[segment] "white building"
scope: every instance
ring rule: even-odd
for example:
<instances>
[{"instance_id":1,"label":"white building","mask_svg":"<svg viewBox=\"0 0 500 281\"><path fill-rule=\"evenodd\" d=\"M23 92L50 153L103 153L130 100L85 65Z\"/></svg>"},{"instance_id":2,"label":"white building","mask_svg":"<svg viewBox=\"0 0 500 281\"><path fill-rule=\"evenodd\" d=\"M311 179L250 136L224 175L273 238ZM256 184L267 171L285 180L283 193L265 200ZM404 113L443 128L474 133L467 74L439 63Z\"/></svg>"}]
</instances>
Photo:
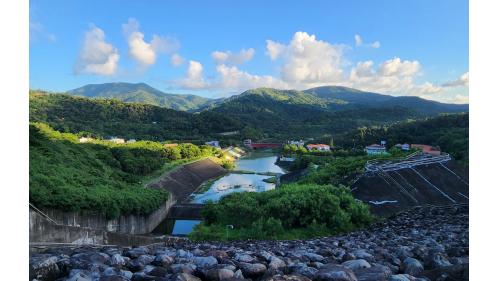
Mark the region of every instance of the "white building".
<instances>
[{"instance_id":1,"label":"white building","mask_svg":"<svg viewBox=\"0 0 500 281\"><path fill-rule=\"evenodd\" d=\"M365 150L368 155L378 155L385 154L386 152L386 147L382 145L377 144L373 144L369 146L367 146L366 145Z\"/></svg>"},{"instance_id":2,"label":"white building","mask_svg":"<svg viewBox=\"0 0 500 281\"><path fill-rule=\"evenodd\" d=\"M251 147L252 141L251 139L245 139L243 142L244 145L248 147Z\"/></svg>"},{"instance_id":3,"label":"white building","mask_svg":"<svg viewBox=\"0 0 500 281\"><path fill-rule=\"evenodd\" d=\"M220 148L220 146L219 141L215 140L210 141L206 142L205 143L205 144L213 147Z\"/></svg>"},{"instance_id":4,"label":"white building","mask_svg":"<svg viewBox=\"0 0 500 281\"><path fill-rule=\"evenodd\" d=\"M80 143L86 143L93 140L93 138L89 137L80 137L79 140Z\"/></svg>"},{"instance_id":5,"label":"white building","mask_svg":"<svg viewBox=\"0 0 500 281\"><path fill-rule=\"evenodd\" d=\"M137 141L134 139L130 139L125 142L129 143L134 143Z\"/></svg>"},{"instance_id":6,"label":"white building","mask_svg":"<svg viewBox=\"0 0 500 281\"><path fill-rule=\"evenodd\" d=\"M125 139L121 138L113 137L110 139L108 140L117 144L123 144L125 143Z\"/></svg>"},{"instance_id":7,"label":"white building","mask_svg":"<svg viewBox=\"0 0 500 281\"><path fill-rule=\"evenodd\" d=\"M287 142L290 145L297 145L295 146L300 147L304 146L305 142L302 140L297 140L299 141L293 140L291 140Z\"/></svg>"}]
</instances>

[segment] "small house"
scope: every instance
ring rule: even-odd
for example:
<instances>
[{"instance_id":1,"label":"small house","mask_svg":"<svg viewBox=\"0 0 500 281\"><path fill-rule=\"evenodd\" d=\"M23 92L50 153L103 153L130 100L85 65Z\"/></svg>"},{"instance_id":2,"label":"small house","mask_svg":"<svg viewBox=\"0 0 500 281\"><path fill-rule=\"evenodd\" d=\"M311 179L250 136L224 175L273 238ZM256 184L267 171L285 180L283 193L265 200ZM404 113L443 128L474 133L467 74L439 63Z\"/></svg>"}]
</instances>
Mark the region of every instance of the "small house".
<instances>
[{"instance_id":1,"label":"small house","mask_svg":"<svg viewBox=\"0 0 500 281\"><path fill-rule=\"evenodd\" d=\"M325 144L309 144L305 147L310 151L330 151L330 146Z\"/></svg>"},{"instance_id":2,"label":"small house","mask_svg":"<svg viewBox=\"0 0 500 281\"><path fill-rule=\"evenodd\" d=\"M287 142L290 145L296 145L294 146L300 147L304 146L305 142L302 140L291 140Z\"/></svg>"},{"instance_id":3,"label":"small house","mask_svg":"<svg viewBox=\"0 0 500 281\"><path fill-rule=\"evenodd\" d=\"M410 145L406 143L402 144L399 144L399 143L395 145L395 147L405 151L409 151L410 149Z\"/></svg>"},{"instance_id":4,"label":"small house","mask_svg":"<svg viewBox=\"0 0 500 281\"><path fill-rule=\"evenodd\" d=\"M125 143L125 139L121 138L113 137L108 140L117 144L123 144Z\"/></svg>"},{"instance_id":5,"label":"small house","mask_svg":"<svg viewBox=\"0 0 500 281\"><path fill-rule=\"evenodd\" d=\"M252 145L252 140L250 139L245 139L243 142L244 145L248 147L251 147Z\"/></svg>"},{"instance_id":6,"label":"small house","mask_svg":"<svg viewBox=\"0 0 500 281\"><path fill-rule=\"evenodd\" d=\"M414 149L418 149L425 153L436 156L442 155L439 147L434 147L430 145L418 144L411 144L411 148Z\"/></svg>"},{"instance_id":7,"label":"small house","mask_svg":"<svg viewBox=\"0 0 500 281\"><path fill-rule=\"evenodd\" d=\"M79 143L85 143L89 142L93 140L93 138L89 137L80 137L79 139Z\"/></svg>"},{"instance_id":8,"label":"small house","mask_svg":"<svg viewBox=\"0 0 500 281\"><path fill-rule=\"evenodd\" d=\"M136 141L136 139L130 139L125 142L127 143L135 143Z\"/></svg>"},{"instance_id":9,"label":"small house","mask_svg":"<svg viewBox=\"0 0 500 281\"><path fill-rule=\"evenodd\" d=\"M216 148L220 148L220 146L219 141L215 140L210 141L206 142L205 143L205 144Z\"/></svg>"},{"instance_id":10,"label":"small house","mask_svg":"<svg viewBox=\"0 0 500 281\"><path fill-rule=\"evenodd\" d=\"M376 144L372 144L372 145L367 146L366 145L365 150L368 155L378 155L385 154L386 152L386 147L383 145Z\"/></svg>"},{"instance_id":11,"label":"small house","mask_svg":"<svg viewBox=\"0 0 500 281\"><path fill-rule=\"evenodd\" d=\"M163 145L165 148L170 148L178 146L178 144L176 143L167 143Z\"/></svg>"}]
</instances>

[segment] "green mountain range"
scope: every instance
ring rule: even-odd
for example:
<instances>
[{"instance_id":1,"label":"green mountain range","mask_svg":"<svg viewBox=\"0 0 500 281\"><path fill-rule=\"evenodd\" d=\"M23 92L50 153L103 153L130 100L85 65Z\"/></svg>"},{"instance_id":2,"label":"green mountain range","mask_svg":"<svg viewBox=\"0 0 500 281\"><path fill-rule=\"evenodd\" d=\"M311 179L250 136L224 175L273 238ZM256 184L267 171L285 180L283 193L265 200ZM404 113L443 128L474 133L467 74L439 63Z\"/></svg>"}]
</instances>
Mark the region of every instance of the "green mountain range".
<instances>
[{"instance_id":1,"label":"green mountain range","mask_svg":"<svg viewBox=\"0 0 500 281\"><path fill-rule=\"evenodd\" d=\"M355 89L334 86L313 88L304 91L263 88L253 89L222 100L208 100L201 97L165 94L145 84L111 83L113 84L88 85L73 91L72 95L76 94L91 98L84 98L58 94L48 94L33 91L30 95L30 120L49 123L55 129L67 132L89 131L104 136L114 135L130 138L159 140L172 139L187 139L196 140L217 137L219 133L233 131L241 132L232 138L238 139L250 137L256 139L267 137L283 139L317 137L324 135L341 133L364 126L379 126L412 119L421 119L445 113L468 112L468 105L446 104L414 97L397 97L361 91ZM170 106L158 106L139 98L148 96L162 97L165 101L173 97L197 101L176 110L165 108Z\"/></svg>"},{"instance_id":2,"label":"green mountain range","mask_svg":"<svg viewBox=\"0 0 500 281\"><path fill-rule=\"evenodd\" d=\"M189 111L208 106L213 103L217 102L217 100L205 98L200 96L194 95L171 94L163 92L144 83L125 83L122 82L118 83L91 84L67 91L67 94L92 98L111 98L120 100L126 102L132 102L149 104L183 111Z\"/></svg>"}]
</instances>

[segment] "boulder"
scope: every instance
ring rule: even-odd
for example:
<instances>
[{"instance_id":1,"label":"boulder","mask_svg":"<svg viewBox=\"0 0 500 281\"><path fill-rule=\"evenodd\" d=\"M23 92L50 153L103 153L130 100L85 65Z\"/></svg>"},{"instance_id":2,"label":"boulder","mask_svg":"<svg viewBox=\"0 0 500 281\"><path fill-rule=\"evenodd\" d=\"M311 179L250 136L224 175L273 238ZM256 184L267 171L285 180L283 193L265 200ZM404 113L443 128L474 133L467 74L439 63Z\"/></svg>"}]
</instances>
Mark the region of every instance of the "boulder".
<instances>
[{"instance_id":1,"label":"boulder","mask_svg":"<svg viewBox=\"0 0 500 281\"><path fill-rule=\"evenodd\" d=\"M388 281L413 281L414 279L415 278L407 274L396 274L398 275L393 275L388 278Z\"/></svg>"},{"instance_id":2,"label":"boulder","mask_svg":"<svg viewBox=\"0 0 500 281\"><path fill-rule=\"evenodd\" d=\"M250 263L242 262L238 264L240 265L239 266L242 271L244 277L249 278L253 278L251 279L257 278L261 276L266 272L267 268L264 264L258 263Z\"/></svg>"},{"instance_id":3,"label":"boulder","mask_svg":"<svg viewBox=\"0 0 500 281\"><path fill-rule=\"evenodd\" d=\"M173 263L174 261L174 259L170 256L166 254L157 254L151 264L157 266L161 266L165 267Z\"/></svg>"},{"instance_id":4,"label":"boulder","mask_svg":"<svg viewBox=\"0 0 500 281\"><path fill-rule=\"evenodd\" d=\"M408 274L414 276L419 276L424 270L424 268L422 264L416 259L408 257L408 258L405 259L402 264L402 268L403 273Z\"/></svg>"},{"instance_id":5,"label":"boulder","mask_svg":"<svg viewBox=\"0 0 500 281\"><path fill-rule=\"evenodd\" d=\"M269 269L276 270L282 270L286 267L286 263L281 259L274 256L271 256L269 262L268 267L269 265Z\"/></svg>"},{"instance_id":6,"label":"boulder","mask_svg":"<svg viewBox=\"0 0 500 281\"><path fill-rule=\"evenodd\" d=\"M241 262L250 263L254 261L255 259L255 258L247 254L245 254L237 253L234 258L237 261Z\"/></svg>"},{"instance_id":7,"label":"boulder","mask_svg":"<svg viewBox=\"0 0 500 281\"><path fill-rule=\"evenodd\" d=\"M68 281L91 281L93 280L91 271L86 270L76 269L72 269L74 270L71 270L67 279L65 280Z\"/></svg>"},{"instance_id":8,"label":"boulder","mask_svg":"<svg viewBox=\"0 0 500 281\"><path fill-rule=\"evenodd\" d=\"M112 255L110 260L110 264L115 267L121 267L126 265L126 263L127 263L122 255L118 253L116 253Z\"/></svg>"},{"instance_id":9,"label":"boulder","mask_svg":"<svg viewBox=\"0 0 500 281\"><path fill-rule=\"evenodd\" d=\"M212 256L207 256L209 257L194 257L193 260L194 263L197 267L202 268L208 268L218 264L218 262L216 258Z\"/></svg>"},{"instance_id":10,"label":"boulder","mask_svg":"<svg viewBox=\"0 0 500 281\"><path fill-rule=\"evenodd\" d=\"M313 279L315 281L357 281L357 278L352 270L344 266L333 264L327 264L321 269L316 273Z\"/></svg>"},{"instance_id":11,"label":"boulder","mask_svg":"<svg viewBox=\"0 0 500 281\"><path fill-rule=\"evenodd\" d=\"M149 250L147 248L143 247L136 247L138 248L133 248L125 251L124 254L124 256L134 259L135 258L137 258L142 255L149 254Z\"/></svg>"},{"instance_id":12,"label":"boulder","mask_svg":"<svg viewBox=\"0 0 500 281\"><path fill-rule=\"evenodd\" d=\"M354 260L350 260L342 263L342 265L349 268L354 271L358 269L366 268L370 268L372 266L366 260L362 259L358 259Z\"/></svg>"},{"instance_id":13,"label":"boulder","mask_svg":"<svg viewBox=\"0 0 500 281\"><path fill-rule=\"evenodd\" d=\"M182 273L178 274L171 280L176 281L201 281L201 279L195 276L188 273Z\"/></svg>"},{"instance_id":14,"label":"boulder","mask_svg":"<svg viewBox=\"0 0 500 281\"><path fill-rule=\"evenodd\" d=\"M235 273L231 270L222 268L223 269L214 269L208 270L206 274L206 278L210 281L219 281L228 279L233 278L234 274Z\"/></svg>"},{"instance_id":15,"label":"boulder","mask_svg":"<svg viewBox=\"0 0 500 281\"><path fill-rule=\"evenodd\" d=\"M29 276L30 280L35 279L43 281L48 280L54 280L58 278L61 274L61 272L58 265L57 266L58 259L56 256L52 256L49 254L41 255L29 258Z\"/></svg>"},{"instance_id":16,"label":"boulder","mask_svg":"<svg viewBox=\"0 0 500 281\"><path fill-rule=\"evenodd\" d=\"M432 252L426 257L425 262L426 267L429 267L430 269L434 269L451 266L452 265L447 258L444 253L438 252Z\"/></svg>"},{"instance_id":17,"label":"boulder","mask_svg":"<svg viewBox=\"0 0 500 281\"><path fill-rule=\"evenodd\" d=\"M358 281L386 281L392 274L392 272L390 268L386 266L380 265L377 264L368 268L362 268L355 270L354 271Z\"/></svg>"}]
</instances>

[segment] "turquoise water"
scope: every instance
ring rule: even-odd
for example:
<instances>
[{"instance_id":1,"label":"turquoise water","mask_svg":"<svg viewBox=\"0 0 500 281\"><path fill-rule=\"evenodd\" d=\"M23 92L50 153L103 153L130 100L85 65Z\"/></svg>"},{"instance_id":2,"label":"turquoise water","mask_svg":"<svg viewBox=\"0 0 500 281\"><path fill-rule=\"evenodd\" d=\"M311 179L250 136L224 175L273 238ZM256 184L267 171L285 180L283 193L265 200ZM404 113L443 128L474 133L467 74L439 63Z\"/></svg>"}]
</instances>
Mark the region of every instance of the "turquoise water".
<instances>
[{"instance_id":1,"label":"turquoise water","mask_svg":"<svg viewBox=\"0 0 500 281\"><path fill-rule=\"evenodd\" d=\"M206 192L199 194L194 194L191 202L196 203L203 203L208 200L217 201L224 196L236 192L261 192L273 189L275 188L275 183L265 183L262 179L271 178L271 176L252 174L246 174L230 173L225 176L215 181ZM235 170L246 171L250 171L258 173L264 173L268 172L277 173L286 173L283 169L274 164L277 156L273 153L259 152L252 152L237 161ZM193 227L200 223L200 221L179 220L175 221L172 235L184 235L188 234L192 231Z\"/></svg>"}]
</instances>

